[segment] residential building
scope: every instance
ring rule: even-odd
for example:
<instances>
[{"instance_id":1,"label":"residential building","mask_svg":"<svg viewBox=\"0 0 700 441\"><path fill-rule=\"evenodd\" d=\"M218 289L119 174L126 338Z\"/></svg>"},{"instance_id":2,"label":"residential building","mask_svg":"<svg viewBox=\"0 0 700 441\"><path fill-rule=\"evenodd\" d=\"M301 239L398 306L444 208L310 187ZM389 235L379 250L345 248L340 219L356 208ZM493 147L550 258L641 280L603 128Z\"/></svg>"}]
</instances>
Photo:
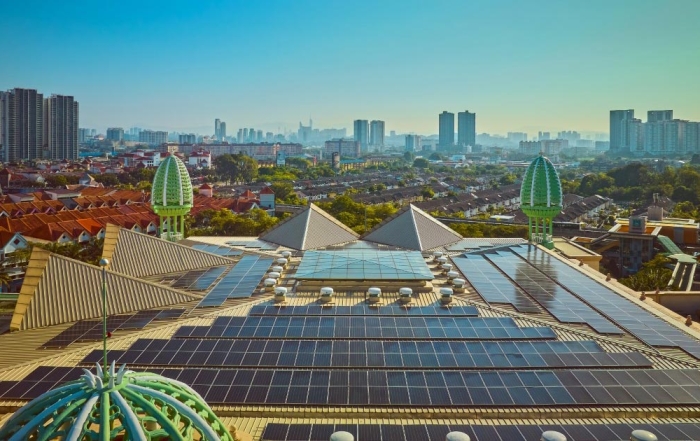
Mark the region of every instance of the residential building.
<instances>
[{"instance_id":1,"label":"residential building","mask_svg":"<svg viewBox=\"0 0 700 441\"><path fill-rule=\"evenodd\" d=\"M338 139L334 140L326 141L324 147L324 158L331 158L334 152L338 152L341 157L345 157L356 158L361 156L362 149L360 141L355 140Z\"/></svg>"},{"instance_id":2,"label":"residential building","mask_svg":"<svg viewBox=\"0 0 700 441\"><path fill-rule=\"evenodd\" d=\"M568 141L570 145L575 146L576 146L581 137L580 133L579 133L575 131L563 131L558 133L557 138L560 139L564 139Z\"/></svg>"},{"instance_id":3,"label":"residential building","mask_svg":"<svg viewBox=\"0 0 700 441\"><path fill-rule=\"evenodd\" d=\"M458 145L462 147L467 146L474 146L476 143L476 129L475 120L476 114L468 111L458 113Z\"/></svg>"},{"instance_id":4,"label":"residential building","mask_svg":"<svg viewBox=\"0 0 700 441\"><path fill-rule=\"evenodd\" d=\"M385 121L373 120L370 124L370 144L374 151L382 151L384 145L385 131Z\"/></svg>"},{"instance_id":5,"label":"residential building","mask_svg":"<svg viewBox=\"0 0 700 441\"><path fill-rule=\"evenodd\" d=\"M687 122L685 125L684 141L684 146L683 151L687 153L700 153L700 122Z\"/></svg>"},{"instance_id":6,"label":"residential building","mask_svg":"<svg viewBox=\"0 0 700 441\"><path fill-rule=\"evenodd\" d=\"M215 137L218 141L222 141L225 140L226 136L226 123L217 118L216 120L215 118Z\"/></svg>"},{"instance_id":7,"label":"residential building","mask_svg":"<svg viewBox=\"0 0 700 441\"><path fill-rule=\"evenodd\" d=\"M597 152L604 152L609 151L610 147L610 142L608 141L595 141L594 147Z\"/></svg>"},{"instance_id":8,"label":"residential building","mask_svg":"<svg viewBox=\"0 0 700 441\"><path fill-rule=\"evenodd\" d=\"M444 148L450 148L454 146L455 136L455 130L454 113L443 111L439 116L439 147Z\"/></svg>"},{"instance_id":9,"label":"residential building","mask_svg":"<svg viewBox=\"0 0 700 441\"><path fill-rule=\"evenodd\" d=\"M178 140L179 144L195 144L196 142L196 135L194 134L181 134L178 136Z\"/></svg>"},{"instance_id":10,"label":"residential building","mask_svg":"<svg viewBox=\"0 0 700 441\"><path fill-rule=\"evenodd\" d=\"M150 145L158 145L166 143L168 136L168 132L162 131L143 130L139 134L139 142L144 143Z\"/></svg>"},{"instance_id":11,"label":"residential building","mask_svg":"<svg viewBox=\"0 0 700 441\"><path fill-rule=\"evenodd\" d=\"M116 128L108 128L106 134L106 139L110 141L119 142L121 142L124 138L124 129L120 127Z\"/></svg>"},{"instance_id":12,"label":"residential building","mask_svg":"<svg viewBox=\"0 0 700 441\"><path fill-rule=\"evenodd\" d=\"M79 144L82 144L87 142L91 137L90 133L90 129L84 128L79 128L78 133L78 138Z\"/></svg>"},{"instance_id":13,"label":"residential building","mask_svg":"<svg viewBox=\"0 0 700 441\"><path fill-rule=\"evenodd\" d=\"M508 132L507 135L508 141L512 144L519 144L519 142L528 140L528 136L527 133L521 132Z\"/></svg>"},{"instance_id":14,"label":"residential building","mask_svg":"<svg viewBox=\"0 0 700 441\"><path fill-rule=\"evenodd\" d=\"M630 152L635 152L639 153L644 151L645 129L644 125L640 119L634 118L626 121L627 145L627 150Z\"/></svg>"},{"instance_id":15,"label":"residential building","mask_svg":"<svg viewBox=\"0 0 700 441\"><path fill-rule=\"evenodd\" d=\"M551 135L550 132L544 132L540 131L539 133L538 131L538 140L547 140L551 139Z\"/></svg>"},{"instance_id":16,"label":"residential building","mask_svg":"<svg viewBox=\"0 0 700 441\"><path fill-rule=\"evenodd\" d=\"M651 110L647 112L647 122L650 123L673 120L673 110Z\"/></svg>"},{"instance_id":17,"label":"residential building","mask_svg":"<svg viewBox=\"0 0 700 441\"><path fill-rule=\"evenodd\" d=\"M57 95L55 94L44 100L44 141L48 148L48 155L53 159L77 159L79 150L78 145L79 111L79 103L71 96Z\"/></svg>"},{"instance_id":18,"label":"residential building","mask_svg":"<svg viewBox=\"0 0 700 441\"><path fill-rule=\"evenodd\" d=\"M685 146L684 140L685 130L685 125L689 122L679 119L675 119L671 120L663 121L664 127L664 147L665 151L675 154L682 154L686 152L684 150Z\"/></svg>"},{"instance_id":19,"label":"residential building","mask_svg":"<svg viewBox=\"0 0 700 441\"><path fill-rule=\"evenodd\" d=\"M405 151L413 152L421 150L421 135L406 135L405 140Z\"/></svg>"},{"instance_id":20,"label":"residential building","mask_svg":"<svg viewBox=\"0 0 700 441\"><path fill-rule=\"evenodd\" d=\"M4 92L0 92L0 143L3 153L3 162L11 162L21 160L42 158L42 152L44 144L44 100L42 94L33 89L26 89L17 88Z\"/></svg>"},{"instance_id":21,"label":"residential building","mask_svg":"<svg viewBox=\"0 0 700 441\"><path fill-rule=\"evenodd\" d=\"M633 120L634 118L634 109L630 109L626 110L611 110L609 123L610 131L610 152L621 152L629 150L629 138L628 121Z\"/></svg>"},{"instance_id":22,"label":"residential building","mask_svg":"<svg viewBox=\"0 0 700 441\"><path fill-rule=\"evenodd\" d=\"M369 141L368 120L355 120L353 125L354 129L354 140L359 142L360 146L361 152L365 153L368 149Z\"/></svg>"}]
</instances>

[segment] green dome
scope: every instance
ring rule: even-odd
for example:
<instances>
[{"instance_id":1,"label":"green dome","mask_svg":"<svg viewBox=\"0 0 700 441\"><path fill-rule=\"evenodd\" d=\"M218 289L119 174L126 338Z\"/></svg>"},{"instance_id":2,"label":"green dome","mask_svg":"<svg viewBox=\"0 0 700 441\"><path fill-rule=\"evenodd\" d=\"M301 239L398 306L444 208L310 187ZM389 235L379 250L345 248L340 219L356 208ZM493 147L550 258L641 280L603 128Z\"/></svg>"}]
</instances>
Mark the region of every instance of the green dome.
<instances>
[{"instance_id":1,"label":"green dome","mask_svg":"<svg viewBox=\"0 0 700 441\"><path fill-rule=\"evenodd\" d=\"M192 206L193 202L193 190L189 174L184 163L174 155L170 155L160 164L155 174L152 185L151 202L154 211L158 214L169 216L187 213Z\"/></svg>"},{"instance_id":2,"label":"green dome","mask_svg":"<svg viewBox=\"0 0 700 441\"><path fill-rule=\"evenodd\" d=\"M524 175L521 187L520 199L522 211L528 216L545 217L555 217L562 209L562 189L560 179L557 171L549 159L541 155L534 160L527 169Z\"/></svg>"},{"instance_id":3,"label":"green dome","mask_svg":"<svg viewBox=\"0 0 700 441\"><path fill-rule=\"evenodd\" d=\"M124 365L116 373L113 364L106 376L98 364L96 375L85 369L85 374L78 380L67 383L31 401L14 414L0 430L0 440L21 441L32 439L55 439L69 441L122 439L127 440L158 440L162 439L181 440L234 441L231 435L200 395L183 383L150 373L138 373L126 370Z\"/></svg>"}]
</instances>

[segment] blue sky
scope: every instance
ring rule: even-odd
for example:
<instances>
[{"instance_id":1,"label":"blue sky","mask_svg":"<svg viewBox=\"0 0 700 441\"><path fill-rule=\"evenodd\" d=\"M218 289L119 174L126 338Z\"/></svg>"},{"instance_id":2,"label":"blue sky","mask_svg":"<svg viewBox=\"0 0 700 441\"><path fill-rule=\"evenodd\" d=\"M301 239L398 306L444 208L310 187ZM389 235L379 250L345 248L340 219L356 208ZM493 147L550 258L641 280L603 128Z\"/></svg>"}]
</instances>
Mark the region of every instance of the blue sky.
<instances>
[{"instance_id":1,"label":"blue sky","mask_svg":"<svg viewBox=\"0 0 700 441\"><path fill-rule=\"evenodd\" d=\"M634 108L643 120L648 109L674 109L676 117L700 121L700 0L518 0L392 1L388 0L188 1L4 1L0 2L0 46L4 55L0 64L0 89L19 87L35 88L45 93L73 94L81 102L81 127L134 126L173 130L213 131L214 117L227 121L229 134L239 127L294 129L311 116L318 127L352 127L352 119L384 119L387 131L437 133L437 116L442 110L477 112L477 132L557 130L607 131L609 109Z\"/></svg>"}]
</instances>

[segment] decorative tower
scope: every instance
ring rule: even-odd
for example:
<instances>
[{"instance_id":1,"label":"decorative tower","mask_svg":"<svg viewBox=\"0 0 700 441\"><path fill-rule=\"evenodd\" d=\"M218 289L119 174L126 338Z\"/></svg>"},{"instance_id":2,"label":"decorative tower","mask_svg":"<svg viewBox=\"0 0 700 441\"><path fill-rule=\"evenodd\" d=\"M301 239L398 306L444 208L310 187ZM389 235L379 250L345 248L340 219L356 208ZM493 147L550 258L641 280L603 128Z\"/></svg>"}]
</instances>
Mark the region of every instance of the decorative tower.
<instances>
[{"instance_id":1,"label":"decorative tower","mask_svg":"<svg viewBox=\"0 0 700 441\"><path fill-rule=\"evenodd\" d=\"M553 234L552 219L562 211L562 190L559 176L551 161L540 153L527 169L524 175L520 195L522 211L528 216L529 231L527 236L531 242L538 243L550 249L554 248L552 238Z\"/></svg>"},{"instance_id":2,"label":"decorative tower","mask_svg":"<svg viewBox=\"0 0 700 441\"><path fill-rule=\"evenodd\" d=\"M160 217L159 234L161 238L171 241L178 241L184 238L185 215L191 210L193 203L193 189L188 172L184 163L174 155L171 155L161 162L156 172L152 185L151 200L152 210Z\"/></svg>"}]
</instances>

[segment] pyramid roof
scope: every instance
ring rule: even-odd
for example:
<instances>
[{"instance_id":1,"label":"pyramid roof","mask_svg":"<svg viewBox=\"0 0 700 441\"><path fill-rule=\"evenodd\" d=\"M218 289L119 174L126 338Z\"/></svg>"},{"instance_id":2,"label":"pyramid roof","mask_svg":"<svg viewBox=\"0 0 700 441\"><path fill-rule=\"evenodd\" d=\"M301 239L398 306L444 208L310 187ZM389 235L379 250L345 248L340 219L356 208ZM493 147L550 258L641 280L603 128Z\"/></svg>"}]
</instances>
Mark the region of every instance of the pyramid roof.
<instances>
[{"instance_id":1,"label":"pyramid roof","mask_svg":"<svg viewBox=\"0 0 700 441\"><path fill-rule=\"evenodd\" d=\"M412 250L425 251L462 240L462 236L417 207L411 204L407 208L380 224L362 238L365 240L382 244L395 246Z\"/></svg>"},{"instance_id":2,"label":"pyramid roof","mask_svg":"<svg viewBox=\"0 0 700 441\"><path fill-rule=\"evenodd\" d=\"M356 240L359 235L336 219L315 205L311 203L306 209L296 214L285 221L280 223L260 236L260 239L290 248L298 250L314 249Z\"/></svg>"},{"instance_id":3,"label":"pyramid roof","mask_svg":"<svg viewBox=\"0 0 700 441\"><path fill-rule=\"evenodd\" d=\"M110 269L114 271L134 277L140 277L226 265L234 263L231 259L195 249L155 237L121 228L115 225L109 224L106 230L103 253L103 257L110 260Z\"/></svg>"},{"instance_id":4,"label":"pyramid roof","mask_svg":"<svg viewBox=\"0 0 700 441\"><path fill-rule=\"evenodd\" d=\"M35 247L30 258L24 282L11 321L11 330L23 330L61 324L86 319L102 317L102 272L101 268L75 260ZM118 314L183 303L199 299L199 297L167 287L107 270L106 274L107 296L107 315Z\"/></svg>"}]
</instances>

